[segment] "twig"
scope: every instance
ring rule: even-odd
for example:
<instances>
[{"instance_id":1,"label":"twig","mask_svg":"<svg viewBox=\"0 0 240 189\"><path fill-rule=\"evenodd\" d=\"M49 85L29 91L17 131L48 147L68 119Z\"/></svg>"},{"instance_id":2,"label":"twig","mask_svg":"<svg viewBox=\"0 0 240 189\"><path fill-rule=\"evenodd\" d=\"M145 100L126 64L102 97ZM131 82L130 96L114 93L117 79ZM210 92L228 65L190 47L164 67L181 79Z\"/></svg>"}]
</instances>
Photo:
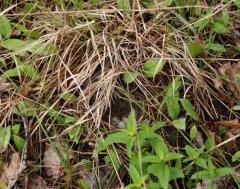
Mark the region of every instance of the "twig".
<instances>
[{"instance_id":1,"label":"twig","mask_svg":"<svg viewBox=\"0 0 240 189\"><path fill-rule=\"evenodd\" d=\"M12 189L16 183L19 177L23 172L26 168L27 167L26 162L28 155L28 144L29 134L29 130L26 117L24 116L26 115L21 115L21 117L23 122L25 134L26 141L24 147L22 154L21 161L21 163L19 169L16 174L15 178L8 183L8 187L7 187L8 189Z\"/></svg>"}]
</instances>

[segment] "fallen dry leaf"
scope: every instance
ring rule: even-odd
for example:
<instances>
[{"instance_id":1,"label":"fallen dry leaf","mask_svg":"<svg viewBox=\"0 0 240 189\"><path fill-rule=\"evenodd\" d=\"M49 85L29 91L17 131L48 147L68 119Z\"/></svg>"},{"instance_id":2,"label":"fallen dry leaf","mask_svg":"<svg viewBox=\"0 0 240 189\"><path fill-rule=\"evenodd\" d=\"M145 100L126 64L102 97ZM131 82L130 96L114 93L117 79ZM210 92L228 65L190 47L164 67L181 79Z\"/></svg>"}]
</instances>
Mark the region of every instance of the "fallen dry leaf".
<instances>
[{"instance_id":1,"label":"fallen dry leaf","mask_svg":"<svg viewBox=\"0 0 240 189\"><path fill-rule=\"evenodd\" d=\"M57 179L59 175L61 172L61 162L55 151L54 152L53 148L49 147L44 153L44 157L43 162L45 168L45 172L47 176L53 178L53 179Z\"/></svg>"},{"instance_id":2,"label":"fallen dry leaf","mask_svg":"<svg viewBox=\"0 0 240 189\"><path fill-rule=\"evenodd\" d=\"M234 64L228 63L226 63L222 65L219 69L219 73L220 72L222 76L224 76L228 78L227 85L228 83L228 87L234 95L235 97L239 98L240 94L240 78L236 77L236 74L240 73L240 62L236 63L232 63Z\"/></svg>"},{"instance_id":3,"label":"fallen dry leaf","mask_svg":"<svg viewBox=\"0 0 240 189\"><path fill-rule=\"evenodd\" d=\"M45 172L47 176L51 178L56 179L63 174L62 169L61 171L62 166L61 161L58 155L51 146L48 146L46 152L45 150L44 155L43 164L45 168ZM66 153L65 152L59 143L53 142L53 144L60 153L61 157L65 158L66 157ZM72 159L73 157L73 156L70 151L69 159Z\"/></svg>"},{"instance_id":4,"label":"fallen dry leaf","mask_svg":"<svg viewBox=\"0 0 240 189\"><path fill-rule=\"evenodd\" d=\"M228 120L218 121L214 122L215 129L216 128L223 126L233 128L240 128L240 124L238 120L239 119L235 119L233 120Z\"/></svg>"},{"instance_id":5,"label":"fallen dry leaf","mask_svg":"<svg viewBox=\"0 0 240 189\"><path fill-rule=\"evenodd\" d=\"M32 178L30 178L28 185L28 189L49 189L47 185L47 182L40 176L38 175Z\"/></svg>"},{"instance_id":6,"label":"fallen dry leaf","mask_svg":"<svg viewBox=\"0 0 240 189\"><path fill-rule=\"evenodd\" d=\"M5 165L3 166L3 170L1 174L1 179L5 181L8 185L12 182L17 180L19 175L18 172L19 174L20 164L21 162L19 153L13 153L12 156L11 161L9 165Z\"/></svg>"}]
</instances>

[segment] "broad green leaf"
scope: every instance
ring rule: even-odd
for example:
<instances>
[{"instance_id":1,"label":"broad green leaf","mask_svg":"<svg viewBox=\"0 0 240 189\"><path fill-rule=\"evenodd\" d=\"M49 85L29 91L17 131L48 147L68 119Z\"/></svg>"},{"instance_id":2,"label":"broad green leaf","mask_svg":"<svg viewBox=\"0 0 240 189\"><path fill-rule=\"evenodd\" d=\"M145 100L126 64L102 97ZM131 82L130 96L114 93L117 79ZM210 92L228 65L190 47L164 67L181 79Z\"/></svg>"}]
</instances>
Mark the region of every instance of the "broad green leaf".
<instances>
[{"instance_id":1,"label":"broad green leaf","mask_svg":"<svg viewBox=\"0 0 240 189\"><path fill-rule=\"evenodd\" d=\"M0 16L0 33L5 37L9 38L11 35L12 28L10 22L7 17L3 16Z\"/></svg>"},{"instance_id":2,"label":"broad green leaf","mask_svg":"<svg viewBox=\"0 0 240 189\"><path fill-rule=\"evenodd\" d=\"M228 50L224 47L225 46L217 43L210 43L209 45L208 43L206 47L210 50L220 52L225 52Z\"/></svg>"},{"instance_id":3,"label":"broad green leaf","mask_svg":"<svg viewBox=\"0 0 240 189\"><path fill-rule=\"evenodd\" d=\"M195 164L202 168L207 169L208 169L208 166L205 159L199 157L195 160Z\"/></svg>"},{"instance_id":4,"label":"broad green leaf","mask_svg":"<svg viewBox=\"0 0 240 189\"><path fill-rule=\"evenodd\" d=\"M151 165L147 167L147 172L154 175L155 176L157 176L159 180L160 185L161 183L162 188L166 189L168 188L168 184L170 180L170 169L167 165L163 164L151 164Z\"/></svg>"},{"instance_id":5,"label":"broad green leaf","mask_svg":"<svg viewBox=\"0 0 240 189\"><path fill-rule=\"evenodd\" d=\"M197 127L195 125L191 127L190 132L190 139L192 140L196 137L197 131Z\"/></svg>"},{"instance_id":6,"label":"broad green leaf","mask_svg":"<svg viewBox=\"0 0 240 189\"><path fill-rule=\"evenodd\" d=\"M19 66L19 71L20 69L23 73L25 75L33 79L34 78L38 78L39 76L38 72L35 68L31 66L26 64L23 64Z\"/></svg>"},{"instance_id":7,"label":"broad green leaf","mask_svg":"<svg viewBox=\"0 0 240 189\"><path fill-rule=\"evenodd\" d=\"M171 160L180 159L184 157L182 154L176 153L168 153L165 155L165 159L164 159L166 162Z\"/></svg>"},{"instance_id":8,"label":"broad green leaf","mask_svg":"<svg viewBox=\"0 0 240 189\"><path fill-rule=\"evenodd\" d=\"M70 139L74 141L76 143L78 143L81 136L84 130L84 128L80 126L77 126L72 129L68 131L68 135Z\"/></svg>"},{"instance_id":9,"label":"broad green leaf","mask_svg":"<svg viewBox=\"0 0 240 189\"><path fill-rule=\"evenodd\" d=\"M15 27L20 31L24 34L23 35L34 39L39 37L40 35L41 34L37 31L33 30L29 30L23 25L19 24L15 24L14 27Z\"/></svg>"},{"instance_id":10,"label":"broad green leaf","mask_svg":"<svg viewBox=\"0 0 240 189\"><path fill-rule=\"evenodd\" d=\"M5 127L0 127L0 150L1 152L5 150L7 147L9 143L11 135L11 132L10 127L4 128Z\"/></svg>"},{"instance_id":11,"label":"broad green leaf","mask_svg":"<svg viewBox=\"0 0 240 189\"><path fill-rule=\"evenodd\" d=\"M240 105L235 105L233 108L233 110L238 111L240 110Z\"/></svg>"},{"instance_id":12,"label":"broad green leaf","mask_svg":"<svg viewBox=\"0 0 240 189\"><path fill-rule=\"evenodd\" d=\"M19 53L19 55L25 55L26 51L27 50L21 50L24 48L29 44L25 41L18 39L9 39L1 42L1 46L9 50L16 51L20 52Z\"/></svg>"},{"instance_id":13,"label":"broad green leaf","mask_svg":"<svg viewBox=\"0 0 240 189\"><path fill-rule=\"evenodd\" d=\"M140 131L138 134L139 140L152 139L156 138L161 139L161 136L158 134L151 131Z\"/></svg>"},{"instance_id":14,"label":"broad green leaf","mask_svg":"<svg viewBox=\"0 0 240 189\"><path fill-rule=\"evenodd\" d=\"M36 9L36 3L32 3L28 2L30 3L25 3L24 7L24 11L29 12L34 12Z\"/></svg>"},{"instance_id":15,"label":"broad green leaf","mask_svg":"<svg viewBox=\"0 0 240 189\"><path fill-rule=\"evenodd\" d=\"M177 119L179 115L180 111L180 107L178 102L179 100L179 98L177 97L166 97L165 99L166 103L169 116L173 119Z\"/></svg>"},{"instance_id":16,"label":"broad green leaf","mask_svg":"<svg viewBox=\"0 0 240 189\"><path fill-rule=\"evenodd\" d=\"M122 132L118 132L110 134L109 134L106 139L105 138L104 144L107 148L107 146L112 144L115 143L121 143L126 144L126 143L129 139L129 137L126 133Z\"/></svg>"},{"instance_id":17,"label":"broad green leaf","mask_svg":"<svg viewBox=\"0 0 240 189\"><path fill-rule=\"evenodd\" d=\"M23 151L25 143L25 141L22 137L14 135L13 136L14 143L17 149L21 151Z\"/></svg>"},{"instance_id":18,"label":"broad green leaf","mask_svg":"<svg viewBox=\"0 0 240 189\"><path fill-rule=\"evenodd\" d=\"M137 126L136 119L135 111L133 108L129 115L127 121L127 129L129 133L131 136L135 135L135 134L137 130Z\"/></svg>"},{"instance_id":19,"label":"broad green leaf","mask_svg":"<svg viewBox=\"0 0 240 189\"><path fill-rule=\"evenodd\" d=\"M232 168L226 167L222 167L224 168L220 168L215 171L217 177L226 176L224 175L232 174L234 172Z\"/></svg>"},{"instance_id":20,"label":"broad green leaf","mask_svg":"<svg viewBox=\"0 0 240 189\"><path fill-rule=\"evenodd\" d=\"M34 110L32 105L27 101L23 101L19 102L17 105L16 103L17 108L14 109L13 112L14 113L18 115L25 115L30 117L35 115L35 110Z\"/></svg>"},{"instance_id":21,"label":"broad green leaf","mask_svg":"<svg viewBox=\"0 0 240 189\"><path fill-rule=\"evenodd\" d=\"M213 30L217 33L224 34L229 32L228 28L223 25L219 23L215 22L214 24L213 22Z\"/></svg>"},{"instance_id":22,"label":"broad green leaf","mask_svg":"<svg viewBox=\"0 0 240 189\"><path fill-rule=\"evenodd\" d=\"M11 128L11 134L14 135L18 135L21 125L19 124L15 124L17 125L13 125Z\"/></svg>"},{"instance_id":23,"label":"broad green leaf","mask_svg":"<svg viewBox=\"0 0 240 189\"><path fill-rule=\"evenodd\" d=\"M214 176L215 166L213 164L210 158L208 158L208 170L210 178L212 178L213 180Z\"/></svg>"},{"instance_id":24,"label":"broad green leaf","mask_svg":"<svg viewBox=\"0 0 240 189\"><path fill-rule=\"evenodd\" d=\"M142 181L142 178L140 174L134 166L135 165L130 164L129 167L129 174L134 184L141 185Z\"/></svg>"},{"instance_id":25,"label":"broad green leaf","mask_svg":"<svg viewBox=\"0 0 240 189\"><path fill-rule=\"evenodd\" d=\"M82 179L78 179L78 183L79 183L81 189L91 189L91 188L86 181L87 180Z\"/></svg>"},{"instance_id":26,"label":"broad green leaf","mask_svg":"<svg viewBox=\"0 0 240 189\"><path fill-rule=\"evenodd\" d=\"M117 0L118 5L119 9L130 9L130 4L129 0Z\"/></svg>"},{"instance_id":27,"label":"broad green leaf","mask_svg":"<svg viewBox=\"0 0 240 189\"><path fill-rule=\"evenodd\" d=\"M209 178L209 174L208 171L204 170L204 171L197 172L192 175L191 178L192 179L199 179L197 180Z\"/></svg>"},{"instance_id":28,"label":"broad green leaf","mask_svg":"<svg viewBox=\"0 0 240 189\"><path fill-rule=\"evenodd\" d=\"M137 77L138 74L135 72L125 72L123 75L122 80L127 84L134 82Z\"/></svg>"},{"instance_id":29,"label":"broad green leaf","mask_svg":"<svg viewBox=\"0 0 240 189\"><path fill-rule=\"evenodd\" d=\"M181 119L173 120L172 122L173 126L177 128L177 129L184 130L186 129L186 118L179 118Z\"/></svg>"},{"instance_id":30,"label":"broad green leaf","mask_svg":"<svg viewBox=\"0 0 240 189\"><path fill-rule=\"evenodd\" d=\"M73 117L75 116L71 117L64 118L64 122L65 124L74 123L78 120L78 117Z\"/></svg>"},{"instance_id":31,"label":"broad green leaf","mask_svg":"<svg viewBox=\"0 0 240 189\"><path fill-rule=\"evenodd\" d=\"M229 22L229 15L227 11L224 11L222 17L223 24L226 26Z\"/></svg>"},{"instance_id":32,"label":"broad green leaf","mask_svg":"<svg viewBox=\"0 0 240 189\"><path fill-rule=\"evenodd\" d=\"M156 74L160 73L164 66L165 62L165 61L161 59L157 60L158 59L151 59L147 61L143 64L142 69L143 67L143 73L146 78L150 78L155 77Z\"/></svg>"},{"instance_id":33,"label":"broad green leaf","mask_svg":"<svg viewBox=\"0 0 240 189\"><path fill-rule=\"evenodd\" d=\"M55 53L57 52L55 51L57 51L55 46L51 44L43 43L37 41L31 40L29 40L27 41L28 45L27 51L28 51L35 54L44 55L51 55Z\"/></svg>"},{"instance_id":34,"label":"broad green leaf","mask_svg":"<svg viewBox=\"0 0 240 189\"><path fill-rule=\"evenodd\" d=\"M120 163L117 157L117 156L113 150L108 150L108 156L106 157L108 157L110 161L118 171L119 167L120 169Z\"/></svg>"},{"instance_id":35,"label":"broad green leaf","mask_svg":"<svg viewBox=\"0 0 240 189\"><path fill-rule=\"evenodd\" d=\"M141 161L143 162L141 163L160 163L161 161L159 157L154 155L147 155L149 156L144 156Z\"/></svg>"},{"instance_id":36,"label":"broad green leaf","mask_svg":"<svg viewBox=\"0 0 240 189\"><path fill-rule=\"evenodd\" d=\"M60 94L60 98L66 101L70 101L78 99L77 98L75 95L69 92L65 92L62 94Z\"/></svg>"},{"instance_id":37,"label":"broad green leaf","mask_svg":"<svg viewBox=\"0 0 240 189\"><path fill-rule=\"evenodd\" d=\"M10 69L4 72L3 74L4 76L9 78L14 77L18 77L20 73L17 68L13 68L15 69Z\"/></svg>"},{"instance_id":38,"label":"broad green leaf","mask_svg":"<svg viewBox=\"0 0 240 189\"><path fill-rule=\"evenodd\" d=\"M191 56L194 57L198 56L200 54L204 51L204 47L203 44L196 42L192 42L194 43L190 43L188 46L188 50Z\"/></svg>"},{"instance_id":39,"label":"broad green leaf","mask_svg":"<svg viewBox=\"0 0 240 189\"><path fill-rule=\"evenodd\" d=\"M209 23L209 20L205 19L204 20L198 21L194 24L194 27L200 28L198 29L201 30L205 28Z\"/></svg>"},{"instance_id":40,"label":"broad green leaf","mask_svg":"<svg viewBox=\"0 0 240 189\"><path fill-rule=\"evenodd\" d=\"M164 189L168 189L168 185L170 178L170 170L168 166L166 165L162 165L161 169L159 171L159 178L158 178L160 183Z\"/></svg>"},{"instance_id":41,"label":"broad green leaf","mask_svg":"<svg viewBox=\"0 0 240 189\"><path fill-rule=\"evenodd\" d=\"M156 122L158 123L154 123L152 127L150 127L150 130L153 132L160 128L164 127L166 124L165 122Z\"/></svg>"},{"instance_id":42,"label":"broad green leaf","mask_svg":"<svg viewBox=\"0 0 240 189\"><path fill-rule=\"evenodd\" d=\"M240 151L236 152L232 157L232 162L234 162L238 160L239 158L240 160Z\"/></svg>"},{"instance_id":43,"label":"broad green leaf","mask_svg":"<svg viewBox=\"0 0 240 189\"><path fill-rule=\"evenodd\" d=\"M175 180L179 178L184 178L184 174L182 170L178 168L174 167L170 167L170 175L169 180Z\"/></svg>"},{"instance_id":44,"label":"broad green leaf","mask_svg":"<svg viewBox=\"0 0 240 189\"><path fill-rule=\"evenodd\" d=\"M188 115L193 119L197 121L198 120L198 116L194 110L194 109L190 101L186 99L182 99L180 100L181 102L183 107L187 113L187 115Z\"/></svg>"}]
</instances>

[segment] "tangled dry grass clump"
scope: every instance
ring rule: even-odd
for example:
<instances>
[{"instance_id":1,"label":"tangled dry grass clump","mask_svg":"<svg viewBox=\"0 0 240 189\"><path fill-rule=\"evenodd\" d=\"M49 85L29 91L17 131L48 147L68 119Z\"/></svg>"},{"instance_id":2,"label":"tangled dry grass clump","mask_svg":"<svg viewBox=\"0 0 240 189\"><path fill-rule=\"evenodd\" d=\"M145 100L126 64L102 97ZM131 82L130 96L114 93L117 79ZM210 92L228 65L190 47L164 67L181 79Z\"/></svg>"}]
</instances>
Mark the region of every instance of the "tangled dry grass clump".
<instances>
[{"instance_id":1,"label":"tangled dry grass clump","mask_svg":"<svg viewBox=\"0 0 240 189\"><path fill-rule=\"evenodd\" d=\"M96 146L96 138L116 129L110 125L113 116L110 112L125 111L117 101L127 101L137 106L141 114L138 118L151 120L159 119L168 121L165 108L160 109L166 87L174 80L175 76L180 76L183 87L180 92L191 101L201 118L202 124L210 121L219 120L219 114L231 119L239 118L239 114L231 110L232 106L239 103L239 94L231 89L240 90L239 79L234 80L229 88L229 82L223 79L227 72L226 70L219 70L223 64L230 64L229 72L233 72L231 66L239 65L239 50L232 49L231 53L225 52L218 54L208 51L203 52L201 57L195 58L189 53L188 44L194 42L204 43L211 33L207 29L199 32L193 25L201 20L199 16L193 19L184 18L177 12L181 9L189 13L190 7L181 8L171 7L146 9L139 1L132 1L131 10L124 10L118 9L117 3L103 1L96 5L87 4L83 11L76 10L70 2L65 3L65 7L53 2L37 2L35 11L24 12L24 2L19 1L0 14L8 17L11 22L21 24L32 31L38 31L40 36L32 43L14 52L2 47L0 57L6 64L0 65L1 75L8 69L13 69L17 64L16 57L25 64L29 64L37 70L37 77L30 77L23 75L8 78L1 76L0 81L0 114L1 126L5 127L21 123L21 118L14 112L19 103L26 102L34 113L27 118L30 132L29 153L30 158L41 160L43 152L43 145L46 141L57 140L64 140L65 134L82 124L85 129L77 147L72 145L71 149L77 153L79 159L89 156ZM142 70L142 64L150 59L159 59L166 62L162 71L150 80L144 76ZM231 1L224 4L219 4L214 7L210 17L217 17L227 10L233 24L239 17L231 7ZM226 38L218 37L218 41L229 46L233 46L238 35L234 26ZM128 71L137 72L137 77L134 83L126 84L122 81L122 74ZM24 40L27 38L14 26L11 38ZM38 53L50 44L56 46L56 51L52 54ZM45 44L32 53L30 49L37 44ZM210 5L201 5L203 12L208 9ZM100 160L95 157L96 167ZM20 53L28 51L23 57ZM130 112L122 112L127 115ZM31 110L23 109L27 112Z\"/></svg>"}]
</instances>

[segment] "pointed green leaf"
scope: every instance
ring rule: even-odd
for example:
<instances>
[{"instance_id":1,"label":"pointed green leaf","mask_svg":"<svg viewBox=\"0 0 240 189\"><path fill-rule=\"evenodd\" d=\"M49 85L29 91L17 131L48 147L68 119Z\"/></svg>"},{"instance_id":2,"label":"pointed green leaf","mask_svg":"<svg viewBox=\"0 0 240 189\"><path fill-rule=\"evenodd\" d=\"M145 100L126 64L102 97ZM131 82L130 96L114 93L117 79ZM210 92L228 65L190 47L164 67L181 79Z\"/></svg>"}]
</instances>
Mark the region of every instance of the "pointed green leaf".
<instances>
[{"instance_id":1,"label":"pointed green leaf","mask_svg":"<svg viewBox=\"0 0 240 189\"><path fill-rule=\"evenodd\" d=\"M132 136L136 133L137 129L136 116L135 111L133 108L129 115L127 121L127 129L131 136Z\"/></svg>"},{"instance_id":2,"label":"pointed green leaf","mask_svg":"<svg viewBox=\"0 0 240 189\"><path fill-rule=\"evenodd\" d=\"M209 178L209 174L208 171L204 170L204 171L197 172L192 175L191 178L192 179L199 179L197 180Z\"/></svg>"},{"instance_id":3,"label":"pointed green leaf","mask_svg":"<svg viewBox=\"0 0 240 189\"><path fill-rule=\"evenodd\" d=\"M20 124L15 124L17 125L13 125L11 128L11 134L14 135L18 135L20 128Z\"/></svg>"},{"instance_id":4,"label":"pointed green leaf","mask_svg":"<svg viewBox=\"0 0 240 189\"><path fill-rule=\"evenodd\" d=\"M179 115L180 111L180 107L178 102L179 100L179 98L175 97L166 97L165 99L166 103L169 116L173 119L177 119Z\"/></svg>"},{"instance_id":5,"label":"pointed green leaf","mask_svg":"<svg viewBox=\"0 0 240 189\"><path fill-rule=\"evenodd\" d=\"M206 46L209 50L220 52L225 52L228 50L224 47L225 46L217 43L211 43Z\"/></svg>"},{"instance_id":6,"label":"pointed green leaf","mask_svg":"<svg viewBox=\"0 0 240 189\"><path fill-rule=\"evenodd\" d=\"M134 166L135 165L130 164L129 167L129 174L134 184L139 184L140 186L142 182L142 178L140 174Z\"/></svg>"},{"instance_id":7,"label":"pointed green leaf","mask_svg":"<svg viewBox=\"0 0 240 189\"><path fill-rule=\"evenodd\" d=\"M165 64L165 61L161 59L157 60L158 59L151 59L147 61L143 64L142 69L143 67L143 73L146 78L150 78L155 77L156 74L160 73L163 68Z\"/></svg>"},{"instance_id":8,"label":"pointed green leaf","mask_svg":"<svg viewBox=\"0 0 240 189\"><path fill-rule=\"evenodd\" d=\"M186 99L182 99L180 100L181 102L183 107L187 113L187 115L188 115L193 119L197 121L198 120L198 116L195 111L190 101Z\"/></svg>"},{"instance_id":9,"label":"pointed green leaf","mask_svg":"<svg viewBox=\"0 0 240 189\"><path fill-rule=\"evenodd\" d=\"M234 172L232 168L226 167L222 167L224 168L220 168L216 170L216 176L219 177L224 176L230 174L232 174Z\"/></svg>"},{"instance_id":10,"label":"pointed green leaf","mask_svg":"<svg viewBox=\"0 0 240 189\"><path fill-rule=\"evenodd\" d=\"M195 125L191 127L193 128L190 129L190 139L192 140L196 137L197 131L197 127Z\"/></svg>"},{"instance_id":11,"label":"pointed green leaf","mask_svg":"<svg viewBox=\"0 0 240 189\"><path fill-rule=\"evenodd\" d=\"M184 178L184 174L182 170L178 168L174 167L170 167L170 176L169 180L175 180L179 178Z\"/></svg>"},{"instance_id":12,"label":"pointed green leaf","mask_svg":"<svg viewBox=\"0 0 240 189\"><path fill-rule=\"evenodd\" d=\"M5 37L9 38L11 35L12 28L10 22L7 17L3 16L0 16L0 33Z\"/></svg>"},{"instance_id":13,"label":"pointed green leaf","mask_svg":"<svg viewBox=\"0 0 240 189\"><path fill-rule=\"evenodd\" d=\"M196 42L192 42L194 43L190 43L188 46L188 50L190 54L192 57L196 57L197 56L203 52L204 48L203 44Z\"/></svg>"},{"instance_id":14,"label":"pointed green leaf","mask_svg":"<svg viewBox=\"0 0 240 189\"><path fill-rule=\"evenodd\" d=\"M14 135L13 136L14 143L17 149L21 151L23 151L25 143L25 140L21 137Z\"/></svg>"},{"instance_id":15,"label":"pointed green leaf","mask_svg":"<svg viewBox=\"0 0 240 189\"><path fill-rule=\"evenodd\" d=\"M135 72L125 72L123 75L122 80L127 84L134 82L137 77L138 74Z\"/></svg>"},{"instance_id":16,"label":"pointed green leaf","mask_svg":"<svg viewBox=\"0 0 240 189\"><path fill-rule=\"evenodd\" d=\"M4 147L2 148L6 149L9 143L11 135L11 132L10 127L4 128L5 127L0 127L0 147ZM2 149L1 150L2 152Z\"/></svg>"},{"instance_id":17,"label":"pointed green leaf","mask_svg":"<svg viewBox=\"0 0 240 189\"><path fill-rule=\"evenodd\" d=\"M229 32L228 28L223 25L219 23L215 22L213 25L213 30L217 33L224 34Z\"/></svg>"},{"instance_id":18,"label":"pointed green leaf","mask_svg":"<svg viewBox=\"0 0 240 189\"><path fill-rule=\"evenodd\" d=\"M181 119L173 120L172 122L173 126L177 128L178 129L182 130L186 130L186 118L179 118Z\"/></svg>"},{"instance_id":19,"label":"pointed green leaf","mask_svg":"<svg viewBox=\"0 0 240 189\"><path fill-rule=\"evenodd\" d=\"M238 160L239 158L240 160L240 151L236 152L232 157L232 162L234 162Z\"/></svg>"}]
</instances>

